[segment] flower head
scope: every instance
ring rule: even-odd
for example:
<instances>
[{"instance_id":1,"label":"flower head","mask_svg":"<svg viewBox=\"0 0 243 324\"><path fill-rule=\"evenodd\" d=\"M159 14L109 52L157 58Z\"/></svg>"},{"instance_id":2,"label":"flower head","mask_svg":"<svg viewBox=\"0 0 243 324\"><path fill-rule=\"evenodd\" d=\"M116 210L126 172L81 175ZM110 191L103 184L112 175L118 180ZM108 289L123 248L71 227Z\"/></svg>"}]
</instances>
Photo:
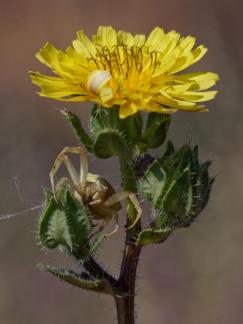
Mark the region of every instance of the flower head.
<instances>
[{"instance_id":1,"label":"flower head","mask_svg":"<svg viewBox=\"0 0 243 324\"><path fill-rule=\"evenodd\" d=\"M91 40L81 30L77 34L77 38L73 42L72 47L68 47L65 52L58 50L52 44L48 43L36 54L39 61L51 68L57 76L49 76L34 72L30 72L33 83L41 87L40 95L63 101L90 101L98 104L105 108L110 108L115 105L119 106L119 112L120 118L124 118L141 110L170 114L178 110L195 111L204 111L208 110L200 103L213 99L218 91L204 91L215 85L219 75L209 72L203 72L182 74L178 73L194 64L203 57L207 50L203 45L194 48L195 38L189 36L184 38L174 31L166 33L157 26L146 39L144 35L135 35L122 31L116 31L111 27L101 26Z\"/></svg>"}]
</instances>

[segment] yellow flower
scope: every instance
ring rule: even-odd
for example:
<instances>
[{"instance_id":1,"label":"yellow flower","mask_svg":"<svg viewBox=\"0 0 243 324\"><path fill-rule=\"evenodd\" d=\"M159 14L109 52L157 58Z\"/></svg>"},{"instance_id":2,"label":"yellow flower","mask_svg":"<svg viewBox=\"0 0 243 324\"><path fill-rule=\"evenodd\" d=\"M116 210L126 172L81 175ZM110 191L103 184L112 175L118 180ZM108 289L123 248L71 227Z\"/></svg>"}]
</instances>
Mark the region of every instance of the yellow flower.
<instances>
[{"instance_id":1,"label":"yellow flower","mask_svg":"<svg viewBox=\"0 0 243 324\"><path fill-rule=\"evenodd\" d=\"M119 106L119 117L124 118L142 110L170 114L178 110L195 111L206 111L207 109L200 103L214 98L218 91L204 91L215 85L219 75L209 72L177 74L192 65L203 57L207 50L203 45L194 48L195 38L188 36L184 38L174 31L166 33L157 26L146 39L144 35L135 35L122 31L116 31L111 27L101 26L91 40L81 30L77 34L77 39L73 40L72 47L67 48L65 52L58 50L52 44L48 43L36 55L40 62L48 66L58 76L49 76L34 72L30 72L33 83L41 87L40 95L63 101L90 101L98 104L105 108L110 108L115 105Z\"/></svg>"}]
</instances>

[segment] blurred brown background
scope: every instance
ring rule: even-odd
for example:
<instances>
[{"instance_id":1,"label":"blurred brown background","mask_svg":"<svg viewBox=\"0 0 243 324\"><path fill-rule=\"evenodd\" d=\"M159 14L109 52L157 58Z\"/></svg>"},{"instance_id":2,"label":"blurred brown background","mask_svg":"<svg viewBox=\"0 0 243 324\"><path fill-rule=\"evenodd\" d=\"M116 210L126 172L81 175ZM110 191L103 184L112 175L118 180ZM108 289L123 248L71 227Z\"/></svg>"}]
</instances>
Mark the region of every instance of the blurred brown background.
<instances>
[{"instance_id":1,"label":"blurred brown background","mask_svg":"<svg viewBox=\"0 0 243 324\"><path fill-rule=\"evenodd\" d=\"M0 101L0 155L0 214L13 213L42 203L42 187L49 184L48 174L54 159L64 145L77 145L71 130L58 111L63 104L36 96L36 87L32 86L27 73L28 69L45 71L33 55L47 40L64 49L75 36L75 32L83 27L90 36L96 31L98 25L107 24L136 33L146 33L159 24L167 30L175 29L184 35L191 34L210 49L205 58L194 69L218 72L222 78L218 86L220 92L216 100L207 104L211 108L209 113L199 114L176 113L170 136L178 145L189 141L200 145L202 158L209 158L214 161L212 171L217 177L208 207L195 224L188 229L175 232L164 245L146 248L142 255L139 270L137 305L137 323L170 324L243 324L243 258L242 254L243 236L243 189L242 107L242 36L243 28L242 15L243 3L239 0L149 0L98 1L68 0L17 1L9 0L0 3L1 44L0 49L1 72ZM67 261L54 253L42 251L36 240L37 210L27 214L0 222L0 324L80 324L95 323L104 324L115 323L114 305L110 298L71 288L48 275L37 270L35 266L39 261L61 266ZM110 240L100 258L115 275L118 271L121 253L122 231ZM116 160L98 161L91 158L91 167L94 172L102 173L113 180L114 185L119 186ZM66 104L65 106L80 112L83 120L87 120L89 110L87 105Z\"/></svg>"}]
</instances>

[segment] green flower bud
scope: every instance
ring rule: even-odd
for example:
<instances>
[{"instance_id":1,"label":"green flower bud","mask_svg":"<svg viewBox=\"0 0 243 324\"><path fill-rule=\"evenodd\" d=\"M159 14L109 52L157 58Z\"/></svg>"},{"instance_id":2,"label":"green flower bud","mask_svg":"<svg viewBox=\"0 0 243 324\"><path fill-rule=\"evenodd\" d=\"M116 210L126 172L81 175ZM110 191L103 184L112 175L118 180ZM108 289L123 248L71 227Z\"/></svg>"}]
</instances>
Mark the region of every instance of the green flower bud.
<instances>
[{"instance_id":1,"label":"green flower bud","mask_svg":"<svg viewBox=\"0 0 243 324\"><path fill-rule=\"evenodd\" d=\"M140 182L140 191L142 196L146 199L152 201L153 207L156 212L157 216L153 223L153 228L158 229L184 227L190 225L193 221L207 205L211 188L214 178L209 176L208 170L210 162L200 164L198 158L198 150L195 146L192 150L189 145L184 145L181 149L176 152L173 144L169 142L167 148L163 157L154 161L150 166L143 177Z\"/></svg>"}]
</instances>

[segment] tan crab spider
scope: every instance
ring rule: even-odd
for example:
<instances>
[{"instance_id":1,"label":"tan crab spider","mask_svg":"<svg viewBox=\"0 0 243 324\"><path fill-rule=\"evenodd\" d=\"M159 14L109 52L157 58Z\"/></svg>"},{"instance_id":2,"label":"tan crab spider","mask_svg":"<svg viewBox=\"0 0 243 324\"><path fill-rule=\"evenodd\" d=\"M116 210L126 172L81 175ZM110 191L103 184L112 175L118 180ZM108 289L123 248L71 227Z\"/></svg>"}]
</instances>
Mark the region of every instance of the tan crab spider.
<instances>
[{"instance_id":1,"label":"tan crab spider","mask_svg":"<svg viewBox=\"0 0 243 324\"><path fill-rule=\"evenodd\" d=\"M99 231L104 229L109 222L113 219L115 220L115 229L105 236L111 236L119 229L118 212L121 208L120 202L128 197L133 204L137 213L136 219L134 221L128 228L129 229L133 227L138 221L141 218L142 210L137 199L135 194L127 191L116 192L109 183L98 175L92 174L88 172L88 159L86 151L83 147L65 147L56 158L50 173L51 186L55 197L56 197L56 187L54 179L56 174L62 163L64 164L70 177L69 181L74 191L74 196L84 204L91 212L93 219L102 221L98 226ZM69 153L80 154L80 170L79 174L67 154Z\"/></svg>"}]
</instances>

